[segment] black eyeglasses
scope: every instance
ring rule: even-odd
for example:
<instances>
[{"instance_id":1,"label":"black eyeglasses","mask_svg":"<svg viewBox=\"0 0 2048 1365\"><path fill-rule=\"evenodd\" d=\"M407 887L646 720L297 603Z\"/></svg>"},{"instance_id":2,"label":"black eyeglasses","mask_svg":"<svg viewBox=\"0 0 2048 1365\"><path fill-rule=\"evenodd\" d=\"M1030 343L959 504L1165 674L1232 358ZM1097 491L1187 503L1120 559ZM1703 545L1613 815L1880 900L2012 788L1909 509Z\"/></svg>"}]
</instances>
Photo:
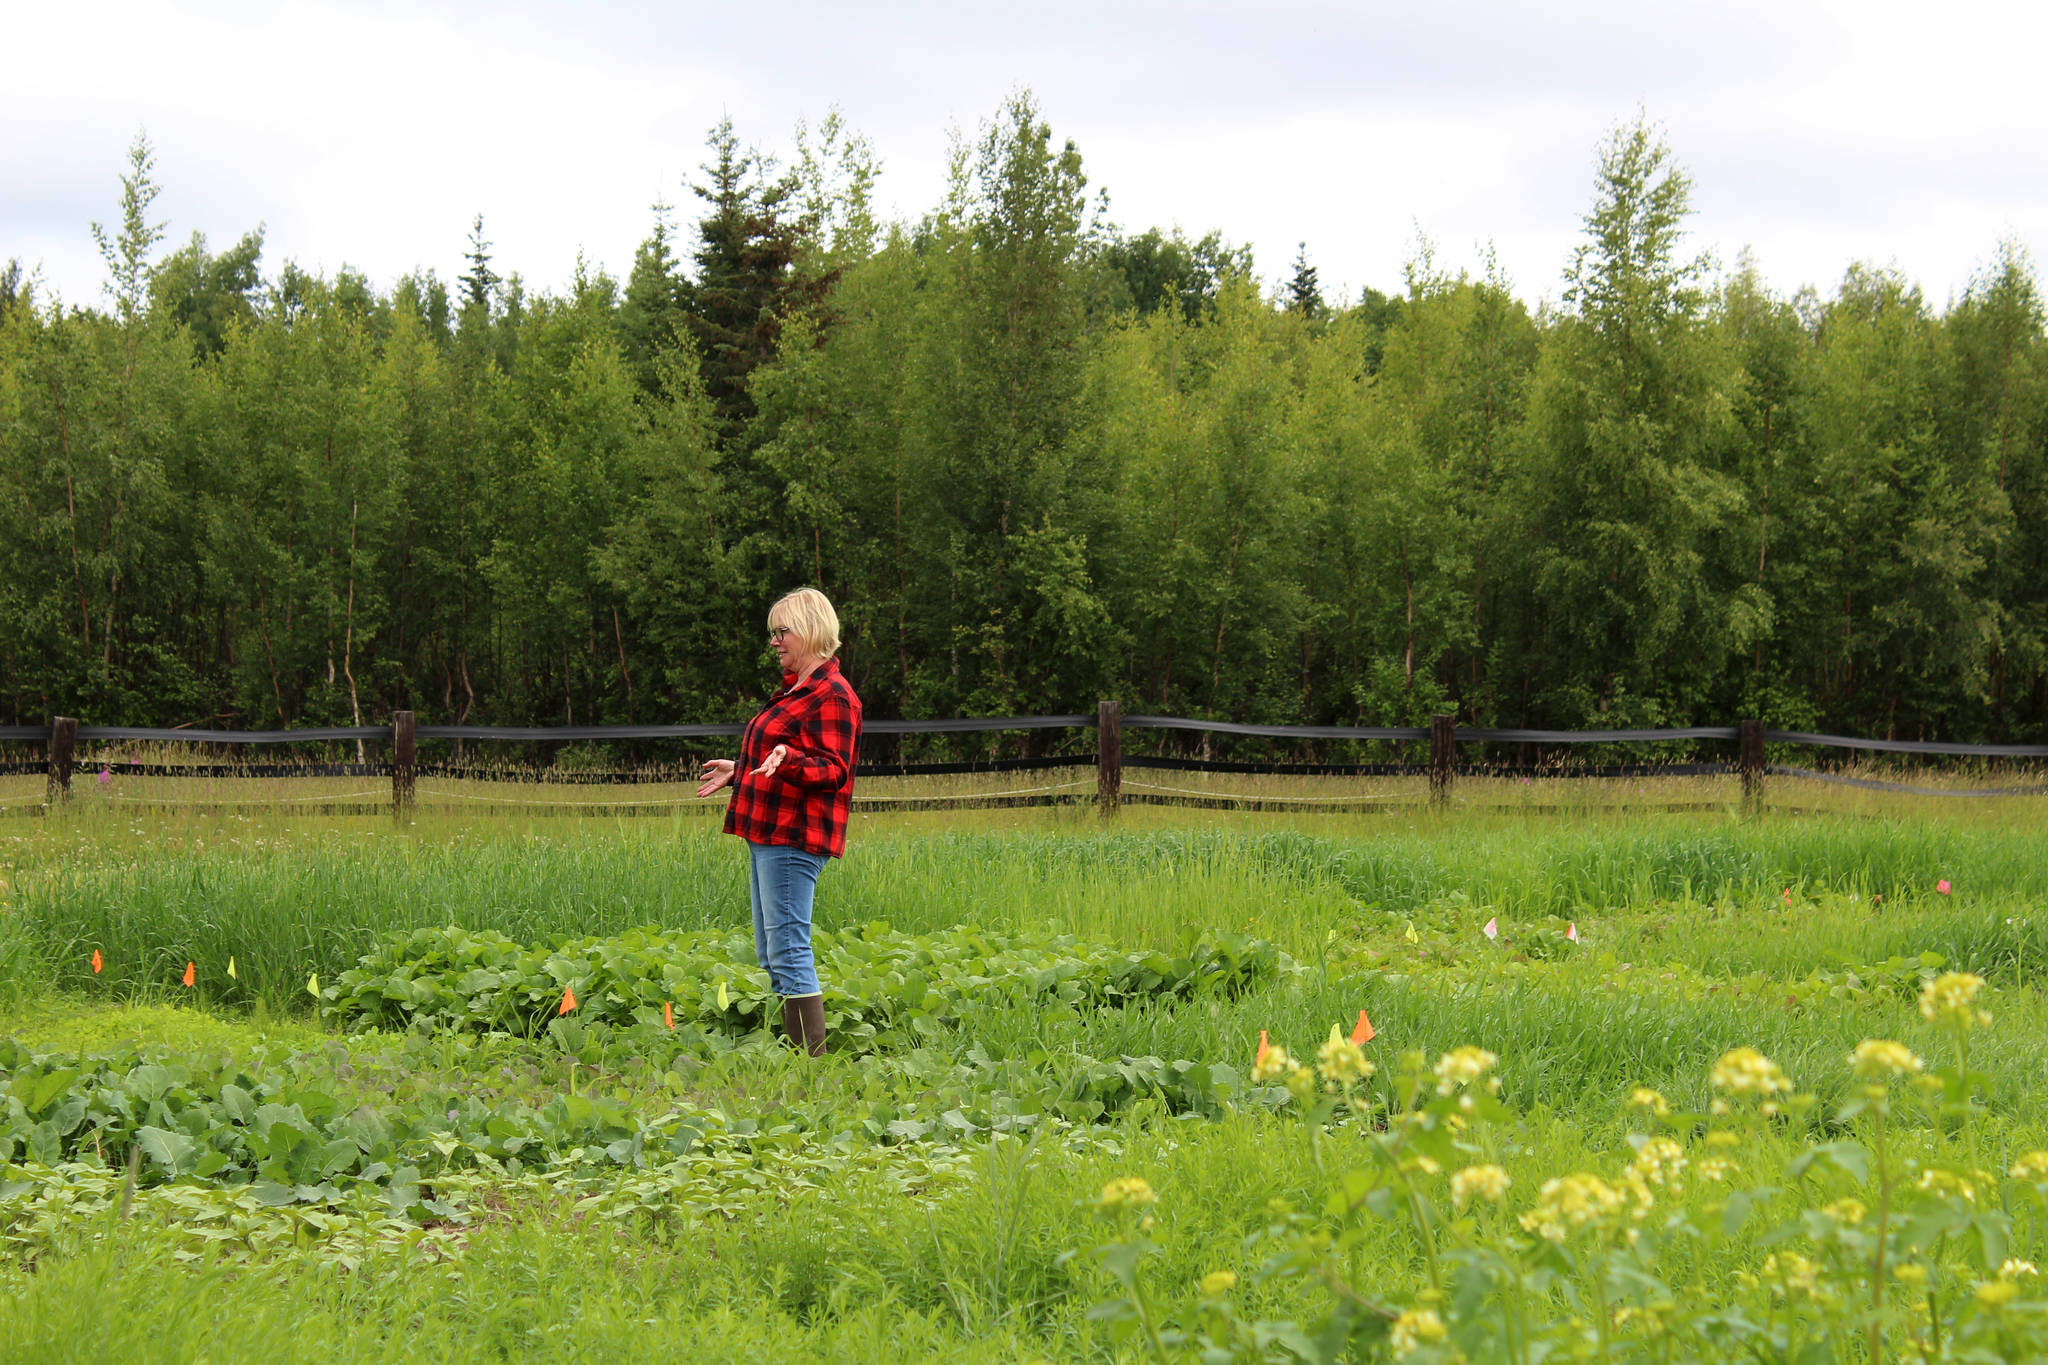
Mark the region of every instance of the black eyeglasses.
<instances>
[{"instance_id":1,"label":"black eyeglasses","mask_svg":"<svg viewBox=\"0 0 2048 1365\"><path fill-rule=\"evenodd\" d=\"M770 629L768 633L768 639L771 644L779 643L784 636L793 633L793 628L786 626L778 626Z\"/></svg>"}]
</instances>

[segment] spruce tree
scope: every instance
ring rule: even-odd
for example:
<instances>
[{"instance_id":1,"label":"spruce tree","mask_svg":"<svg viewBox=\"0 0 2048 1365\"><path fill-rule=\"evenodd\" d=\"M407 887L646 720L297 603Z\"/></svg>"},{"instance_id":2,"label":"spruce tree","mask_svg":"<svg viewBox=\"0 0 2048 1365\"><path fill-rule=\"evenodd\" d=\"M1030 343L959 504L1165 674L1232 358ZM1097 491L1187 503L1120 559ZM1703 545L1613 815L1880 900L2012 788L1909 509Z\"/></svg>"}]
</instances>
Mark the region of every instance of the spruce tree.
<instances>
[{"instance_id":1,"label":"spruce tree","mask_svg":"<svg viewBox=\"0 0 2048 1365\"><path fill-rule=\"evenodd\" d=\"M821 302L836 280L833 273L800 272L793 268L810 245L793 202L800 185L793 175L777 175L774 163L753 149L742 150L729 118L721 120L706 140L713 159L702 168L707 181L693 188L708 208L698 225L697 274L684 317L700 351L705 389L728 439L743 429L755 410L746 385L753 370L774 358L782 322L792 311Z\"/></svg>"},{"instance_id":2,"label":"spruce tree","mask_svg":"<svg viewBox=\"0 0 2048 1365\"><path fill-rule=\"evenodd\" d=\"M488 317L492 295L501 278L491 270L490 241L485 238L483 217L480 212L475 217L470 238L470 249L464 254L469 267L459 279L462 290L462 313L466 319L472 310L482 310L483 316Z\"/></svg>"},{"instance_id":3,"label":"spruce tree","mask_svg":"<svg viewBox=\"0 0 2048 1365\"><path fill-rule=\"evenodd\" d=\"M25 275L19 258L9 258L4 267L0 269L0 322L4 322L10 313L17 307L26 308L32 306L34 278Z\"/></svg>"},{"instance_id":4,"label":"spruce tree","mask_svg":"<svg viewBox=\"0 0 2048 1365\"><path fill-rule=\"evenodd\" d=\"M673 250L672 206L658 201L653 207L655 220L652 232L638 247L618 312L618 329L627 361L644 392L655 395L661 387L656 359L661 351L676 344L688 295L688 285Z\"/></svg>"},{"instance_id":5,"label":"spruce tree","mask_svg":"<svg viewBox=\"0 0 2048 1365\"><path fill-rule=\"evenodd\" d=\"M1319 288L1317 269L1308 263L1305 241L1299 244L1292 277L1287 287L1287 308L1312 319L1323 317L1327 309Z\"/></svg>"}]
</instances>

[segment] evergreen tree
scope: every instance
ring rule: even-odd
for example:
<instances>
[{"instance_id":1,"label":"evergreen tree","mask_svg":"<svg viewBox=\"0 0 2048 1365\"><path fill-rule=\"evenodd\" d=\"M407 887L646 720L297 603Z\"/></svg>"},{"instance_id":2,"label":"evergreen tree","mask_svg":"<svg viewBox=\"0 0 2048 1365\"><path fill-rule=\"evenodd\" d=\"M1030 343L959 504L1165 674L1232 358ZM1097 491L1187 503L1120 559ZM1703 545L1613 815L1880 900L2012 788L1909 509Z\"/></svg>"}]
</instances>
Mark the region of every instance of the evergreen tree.
<instances>
[{"instance_id":1,"label":"evergreen tree","mask_svg":"<svg viewBox=\"0 0 2048 1365\"><path fill-rule=\"evenodd\" d=\"M461 314L466 323L473 314L481 321L488 321L492 302L500 278L491 268L490 241L485 238L483 217L480 212L474 219L465 258L467 269L459 278L462 293Z\"/></svg>"},{"instance_id":2,"label":"evergreen tree","mask_svg":"<svg viewBox=\"0 0 2048 1365\"><path fill-rule=\"evenodd\" d=\"M17 308L27 309L33 306L34 278L25 275L24 270L18 258L9 258L4 267L0 269L0 322L4 322L9 314Z\"/></svg>"},{"instance_id":3,"label":"evergreen tree","mask_svg":"<svg viewBox=\"0 0 2048 1365\"><path fill-rule=\"evenodd\" d=\"M660 388L659 353L679 343L688 300L688 284L673 250L672 207L663 201L653 205L654 223L651 233L637 248L619 309L618 328L627 363L643 391L653 396Z\"/></svg>"},{"instance_id":4,"label":"evergreen tree","mask_svg":"<svg viewBox=\"0 0 2048 1365\"><path fill-rule=\"evenodd\" d=\"M793 202L800 186L795 174L778 174L774 162L753 149L742 149L729 118L720 120L706 139L713 159L702 168L706 181L693 188L706 207L693 256L698 272L688 296L686 319L702 358L704 386L728 440L738 434L755 412L747 382L753 371L773 358L781 325L792 312L817 302L831 289L832 277L794 268L810 246Z\"/></svg>"},{"instance_id":5,"label":"evergreen tree","mask_svg":"<svg viewBox=\"0 0 2048 1365\"><path fill-rule=\"evenodd\" d=\"M1317 269L1307 261L1305 241L1299 244L1291 278L1286 289L1287 308L1311 319L1319 319L1326 313L1327 309L1319 287Z\"/></svg>"}]
</instances>

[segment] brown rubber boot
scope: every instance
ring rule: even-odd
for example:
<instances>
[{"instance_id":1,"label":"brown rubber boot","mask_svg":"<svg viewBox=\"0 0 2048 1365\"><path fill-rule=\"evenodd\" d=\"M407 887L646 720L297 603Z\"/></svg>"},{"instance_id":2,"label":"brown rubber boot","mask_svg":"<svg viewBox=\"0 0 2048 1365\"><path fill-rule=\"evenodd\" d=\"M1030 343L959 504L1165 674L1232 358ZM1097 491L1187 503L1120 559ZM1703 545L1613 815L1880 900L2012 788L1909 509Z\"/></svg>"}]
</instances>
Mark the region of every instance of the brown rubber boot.
<instances>
[{"instance_id":1,"label":"brown rubber boot","mask_svg":"<svg viewBox=\"0 0 2048 1365\"><path fill-rule=\"evenodd\" d=\"M781 1021L788 1044L800 1052L806 1050L804 1023L799 1000L784 998L781 1003Z\"/></svg>"},{"instance_id":2,"label":"brown rubber boot","mask_svg":"<svg viewBox=\"0 0 2048 1365\"><path fill-rule=\"evenodd\" d=\"M826 1053L826 1025L821 993L800 998L790 1003L797 1007L804 1046L811 1057L819 1057Z\"/></svg>"}]
</instances>

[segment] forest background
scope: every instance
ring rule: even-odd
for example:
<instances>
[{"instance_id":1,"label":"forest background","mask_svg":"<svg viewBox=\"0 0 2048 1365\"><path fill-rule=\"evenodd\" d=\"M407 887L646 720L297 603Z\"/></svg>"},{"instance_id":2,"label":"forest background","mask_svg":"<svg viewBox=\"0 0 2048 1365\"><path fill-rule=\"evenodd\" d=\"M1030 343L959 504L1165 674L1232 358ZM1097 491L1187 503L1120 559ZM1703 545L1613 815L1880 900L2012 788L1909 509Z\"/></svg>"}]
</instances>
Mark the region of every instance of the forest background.
<instances>
[{"instance_id":1,"label":"forest background","mask_svg":"<svg viewBox=\"0 0 2048 1365\"><path fill-rule=\"evenodd\" d=\"M1589 212L1557 302L1531 308L1496 269L1450 275L1421 242L1396 293L1325 301L1305 249L1277 294L1263 292L1248 252L1214 236L1122 229L1027 94L956 143L945 200L916 222L877 221L873 149L835 117L799 132L785 166L719 125L687 213L661 204L624 284L582 262L567 293L534 295L495 271L481 218L459 279L412 274L382 294L358 273L261 272L262 230L216 253L201 235L167 250L148 144L136 141L114 227L94 229L110 275L103 309L45 300L17 262L0 272L0 720L255 727L375 723L398 707L456 724L676 723L744 718L771 683L762 617L781 591L815 582L842 608L846 668L874 717L1073 713L1115 696L1130 709L1239 721L1403 725L1446 710L1468 723L1595 727L1765 722L1898 738L2048 740L2048 346L2033 268L2017 243L1999 243L1965 293L1938 310L1893 269L1856 265L1832 292L1773 293L1747 258L1725 267L1687 252L1690 183L1654 125L1638 117L1599 147Z\"/></svg>"}]
</instances>

